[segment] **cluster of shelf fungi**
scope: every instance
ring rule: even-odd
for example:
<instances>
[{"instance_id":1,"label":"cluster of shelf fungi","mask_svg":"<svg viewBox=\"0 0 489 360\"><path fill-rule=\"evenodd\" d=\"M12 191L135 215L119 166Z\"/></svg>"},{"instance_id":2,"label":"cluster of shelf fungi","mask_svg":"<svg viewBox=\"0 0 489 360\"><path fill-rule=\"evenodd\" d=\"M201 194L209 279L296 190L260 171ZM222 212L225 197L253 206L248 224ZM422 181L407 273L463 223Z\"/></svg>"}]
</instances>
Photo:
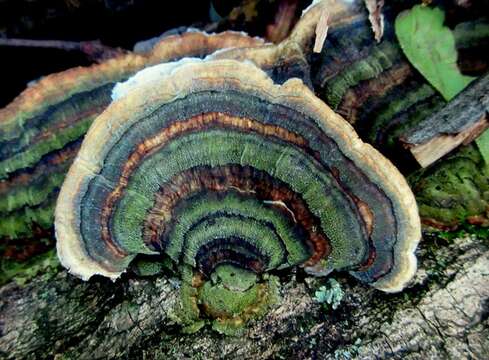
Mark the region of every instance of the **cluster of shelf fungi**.
<instances>
[{"instance_id":1,"label":"cluster of shelf fungi","mask_svg":"<svg viewBox=\"0 0 489 360\"><path fill-rule=\"evenodd\" d=\"M279 272L299 267L308 276L325 276L334 271L347 271L360 281L387 292L400 292L412 279L416 269L415 249L421 237L421 222L442 229L453 229L467 221L478 225L487 223L487 172L479 153L471 146L450 154L453 150L472 141L488 127L486 94L489 90L488 75L483 75L453 100L447 103L408 62L397 43L388 9L381 43L374 39L364 7L355 2L336 2L330 13L328 34L321 53L312 52L316 25L322 13L317 5L306 11L288 38L276 45L236 32L208 34L193 31L165 37L144 52L123 54L87 68L77 68L45 77L32 85L0 112L0 235L3 265L34 258L52 249L55 229L59 261L70 273L86 280L97 274L117 280L126 271L149 275L163 273L179 279L179 297L173 313L184 332L195 332L207 324L223 334L238 334L246 323L265 315L279 300ZM454 194L451 170L461 168L475 185L474 194ZM475 49L486 41L482 38L473 42Z\"/></svg>"}]
</instances>

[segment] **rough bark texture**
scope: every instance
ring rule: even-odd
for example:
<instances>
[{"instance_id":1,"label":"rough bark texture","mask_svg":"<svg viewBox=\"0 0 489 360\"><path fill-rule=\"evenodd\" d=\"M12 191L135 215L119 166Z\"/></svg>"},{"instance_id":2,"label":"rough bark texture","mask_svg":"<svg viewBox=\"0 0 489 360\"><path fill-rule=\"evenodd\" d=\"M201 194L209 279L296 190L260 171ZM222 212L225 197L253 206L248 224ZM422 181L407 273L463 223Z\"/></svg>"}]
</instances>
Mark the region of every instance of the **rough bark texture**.
<instances>
[{"instance_id":1,"label":"rough bark texture","mask_svg":"<svg viewBox=\"0 0 489 360\"><path fill-rule=\"evenodd\" d=\"M396 359L441 358L485 358L489 351L489 242L470 236L448 241L426 235L419 250L420 268L412 286L400 294L390 295L362 286L346 277L337 277L346 295L337 310L328 309L314 300L313 293L324 280L302 280L301 273L282 275L281 301L265 318L250 325L242 337L225 337L207 328L197 334L189 335L181 333L179 325L173 320L172 312L178 300L178 281L163 276L144 279L129 275L115 283L99 278L86 283L76 279L63 270L38 277L23 287L11 282L0 289L0 357L8 359L33 358L81 359L114 358L177 359L184 358L233 358L256 359L281 358L392 358Z\"/></svg>"},{"instance_id":2,"label":"rough bark texture","mask_svg":"<svg viewBox=\"0 0 489 360\"><path fill-rule=\"evenodd\" d=\"M455 148L462 143L467 144L480 135L489 125L487 118L487 114L489 110L489 74L485 74L474 82L471 86L458 95L454 100L450 102L438 111L434 113L409 130L405 135L401 136L400 140L404 147L408 148L422 166L425 167L431 164Z\"/></svg>"}]
</instances>

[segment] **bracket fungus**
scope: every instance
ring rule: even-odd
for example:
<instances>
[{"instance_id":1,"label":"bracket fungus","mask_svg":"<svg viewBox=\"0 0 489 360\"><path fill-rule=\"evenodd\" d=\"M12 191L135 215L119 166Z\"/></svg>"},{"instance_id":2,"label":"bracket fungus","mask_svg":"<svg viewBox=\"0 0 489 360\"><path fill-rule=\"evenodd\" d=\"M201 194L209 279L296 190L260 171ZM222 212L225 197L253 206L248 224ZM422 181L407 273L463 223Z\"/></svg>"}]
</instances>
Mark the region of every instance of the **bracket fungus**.
<instances>
[{"instance_id":1,"label":"bracket fungus","mask_svg":"<svg viewBox=\"0 0 489 360\"><path fill-rule=\"evenodd\" d=\"M148 68L114 90L112 104L94 121L64 182L56 205L55 222L58 255L62 263L71 273L85 280L98 273L116 280L138 254L164 254L173 260L182 280L182 307L188 310L183 318L197 320L201 311L216 320L217 327L237 325L261 313L275 296L273 270L302 266L312 274L325 275L334 270L346 270L361 281L388 292L400 291L412 277L416 268L415 249L420 238L420 222L414 197L404 178L391 163L373 148L359 139L351 126L313 94L299 79L291 79L280 85L252 63L233 60L204 60L194 59Z\"/></svg>"},{"instance_id":2,"label":"bracket fungus","mask_svg":"<svg viewBox=\"0 0 489 360\"><path fill-rule=\"evenodd\" d=\"M0 252L10 259L22 260L42 251L47 246L42 244L39 238L50 238L49 232L54 220L54 208L58 192L66 173L80 146L82 138L95 118L110 104L112 87L119 81L123 81L145 67L186 57L203 57L219 49L264 44L262 39L249 37L245 34L231 31L215 34L192 31L177 35L167 36L161 40L149 51L143 54L127 53L89 67L78 67L44 77L29 87L5 108L0 110Z\"/></svg>"},{"instance_id":3,"label":"bracket fungus","mask_svg":"<svg viewBox=\"0 0 489 360\"><path fill-rule=\"evenodd\" d=\"M322 15L323 5L320 1L320 3L313 4L304 11L301 17L287 38L277 44L263 44L259 45L238 47L221 50L209 55L207 59L232 59L242 61L250 61L263 70L276 82L281 83L293 77L300 78L308 86L312 89L312 82L310 76L311 71L308 59L312 50L312 44L314 40L316 27ZM327 5L333 19L342 18L350 7L341 2L335 2Z\"/></svg>"}]
</instances>

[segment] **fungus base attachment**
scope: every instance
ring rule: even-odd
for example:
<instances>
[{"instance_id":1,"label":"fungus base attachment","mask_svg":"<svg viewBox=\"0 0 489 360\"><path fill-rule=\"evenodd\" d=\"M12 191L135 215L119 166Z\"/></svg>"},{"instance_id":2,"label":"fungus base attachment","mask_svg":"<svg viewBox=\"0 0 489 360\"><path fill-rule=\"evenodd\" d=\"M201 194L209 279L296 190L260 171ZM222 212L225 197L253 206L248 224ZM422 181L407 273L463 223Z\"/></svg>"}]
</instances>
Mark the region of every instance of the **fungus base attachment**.
<instances>
[{"instance_id":1,"label":"fungus base attachment","mask_svg":"<svg viewBox=\"0 0 489 360\"><path fill-rule=\"evenodd\" d=\"M209 322L214 330L226 335L239 335L243 330L246 323L251 320L256 319L264 315L270 307L278 302L278 279L274 276L266 274L261 276L253 272L232 264L222 264L217 267L209 277L205 277L199 272L193 272L191 268L181 269L182 283L180 290L180 304L175 313L176 320L184 326L183 332L191 333L196 331Z\"/></svg>"}]
</instances>

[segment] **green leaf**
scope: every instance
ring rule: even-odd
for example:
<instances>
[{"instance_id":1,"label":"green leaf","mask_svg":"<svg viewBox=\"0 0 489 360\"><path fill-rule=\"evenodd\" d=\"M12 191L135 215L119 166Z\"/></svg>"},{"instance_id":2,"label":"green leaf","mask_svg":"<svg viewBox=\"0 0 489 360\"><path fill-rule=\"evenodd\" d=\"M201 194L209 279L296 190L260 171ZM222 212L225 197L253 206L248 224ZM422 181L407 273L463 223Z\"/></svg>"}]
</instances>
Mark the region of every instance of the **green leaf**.
<instances>
[{"instance_id":1,"label":"green leaf","mask_svg":"<svg viewBox=\"0 0 489 360\"><path fill-rule=\"evenodd\" d=\"M487 130L486 130L476 139L476 143L479 150L484 160L485 164L489 165L489 129Z\"/></svg>"},{"instance_id":2,"label":"green leaf","mask_svg":"<svg viewBox=\"0 0 489 360\"><path fill-rule=\"evenodd\" d=\"M457 66L457 53L454 36L452 32L449 28L443 26L444 18L444 14L442 10L438 8L431 8L420 5L416 5L411 9L403 12L398 15L395 22L395 28L396 34L402 49L405 54L414 67L425 77L430 84L438 90L447 101L451 99L467 86L475 78L462 75Z\"/></svg>"}]
</instances>

